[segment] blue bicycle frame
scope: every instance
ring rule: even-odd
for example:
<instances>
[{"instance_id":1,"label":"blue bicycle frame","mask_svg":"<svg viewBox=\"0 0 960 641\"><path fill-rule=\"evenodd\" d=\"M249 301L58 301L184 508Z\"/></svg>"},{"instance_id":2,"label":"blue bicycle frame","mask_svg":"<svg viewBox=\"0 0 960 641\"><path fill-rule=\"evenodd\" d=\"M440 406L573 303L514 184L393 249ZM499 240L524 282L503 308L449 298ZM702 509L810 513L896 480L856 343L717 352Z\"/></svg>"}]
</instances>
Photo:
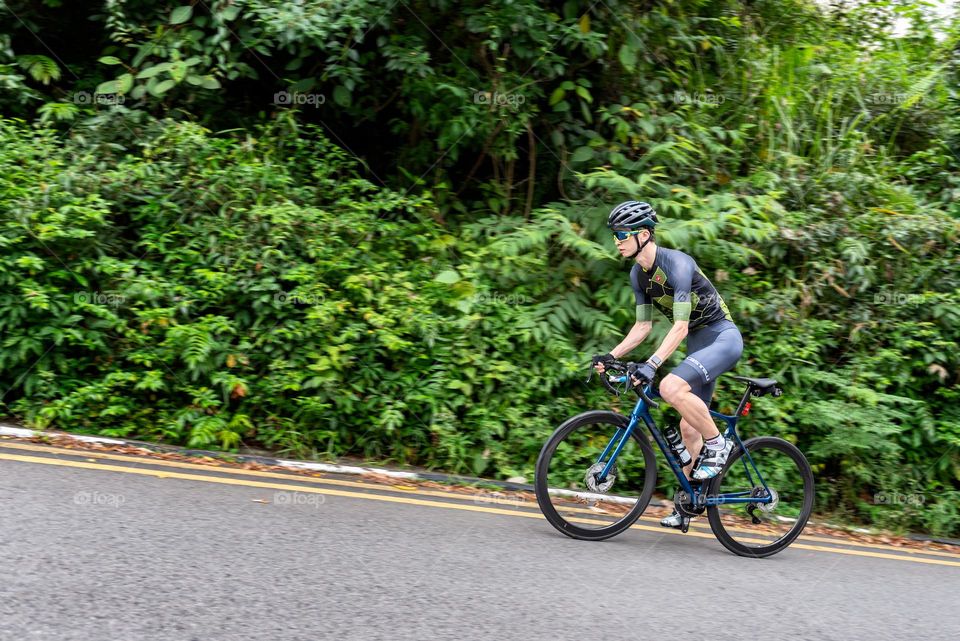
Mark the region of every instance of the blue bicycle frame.
<instances>
[{"instance_id":1,"label":"blue bicycle frame","mask_svg":"<svg viewBox=\"0 0 960 641\"><path fill-rule=\"evenodd\" d=\"M684 475L677 459L650 414L648 404L642 395L638 395L638 400L630 416L627 426L619 428L596 462L601 464L613 448L614 450L598 479L601 483L605 479L612 468L616 459L641 420L646 426L666 458L680 485L689 494L693 505L713 506L731 503L768 503L773 500L772 495L750 455L743 447L743 443L736 432L736 425L748 397L745 395L735 415L726 415L712 410L708 412L714 417L723 420L727 426L724 438L732 438L744 450L743 463L751 489L747 490L710 496L704 496L708 482L694 486ZM756 474L759 484L767 491L764 497L752 496L753 488L757 487L750 470L751 466ZM650 383L644 389L644 394L651 399L661 397ZM626 382L626 376L616 378L610 378L610 382Z\"/></svg>"}]
</instances>

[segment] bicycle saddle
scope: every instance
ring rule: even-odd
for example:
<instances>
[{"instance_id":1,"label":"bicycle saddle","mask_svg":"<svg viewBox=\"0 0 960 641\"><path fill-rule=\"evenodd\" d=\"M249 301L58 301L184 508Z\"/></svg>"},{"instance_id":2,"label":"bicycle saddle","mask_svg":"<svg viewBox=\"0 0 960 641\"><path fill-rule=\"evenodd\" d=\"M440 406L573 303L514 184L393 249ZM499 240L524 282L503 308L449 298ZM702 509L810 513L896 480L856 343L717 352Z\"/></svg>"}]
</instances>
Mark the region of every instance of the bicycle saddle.
<instances>
[{"instance_id":1,"label":"bicycle saddle","mask_svg":"<svg viewBox=\"0 0 960 641\"><path fill-rule=\"evenodd\" d=\"M762 395L770 393L777 395L780 390L777 386L778 382L774 379L766 378L753 378L737 376L733 376L734 379L748 383L748 385L756 391L756 395Z\"/></svg>"}]
</instances>

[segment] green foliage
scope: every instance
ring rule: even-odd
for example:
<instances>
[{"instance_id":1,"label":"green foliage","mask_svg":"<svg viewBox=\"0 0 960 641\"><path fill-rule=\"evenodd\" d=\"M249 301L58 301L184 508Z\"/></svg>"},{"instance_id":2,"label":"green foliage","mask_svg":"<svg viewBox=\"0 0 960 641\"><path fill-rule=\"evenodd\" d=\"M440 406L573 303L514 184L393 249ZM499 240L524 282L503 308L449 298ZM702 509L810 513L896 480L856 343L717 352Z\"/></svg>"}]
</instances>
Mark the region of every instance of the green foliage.
<instances>
[{"instance_id":1,"label":"green foliage","mask_svg":"<svg viewBox=\"0 0 960 641\"><path fill-rule=\"evenodd\" d=\"M46 56L40 55L22 55L17 58L18 65L23 69L28 72L33 79L47 86L51 81L60 79L60 70L58 65L53 60Z\"/></svg>"},{"instance_id":2,"label":"green foliage","mask_svg":"<svg viewBox=\"0 0 960 641\"><path fill-rule=\"evenodd\" d=\"M281 121L247 139L216 138L196 125L161 122L152 125L130 148L91 151L90 143L107 132L94 126L61 147L53 133L8 121L3 124L4 257L0 269L5 291L0 300L1 361L8 411L33 425L230 448L244 441L296 453L327 452L443 466L456 471L518 473L518 441L530 457L545 434L577 405L554 398L580 368L579 349L567 335L572 328L616 330L602 314L578 315L587 295L570 295L563 280L536 282L524 274L503 274L497 265L525 260L510 249L509 230L491 237L479 226L458 241L435 222L431 202L376 188L356 175L354 165L318 133ZM543 213L544 235L529 242L573 247L583 255L596 256L597 249L575 234L563 218ZM515 360L530 362L530 372L518 377ZM313 163L306 176L296 177L310 158Z\"/></svg>"}]
</instances>

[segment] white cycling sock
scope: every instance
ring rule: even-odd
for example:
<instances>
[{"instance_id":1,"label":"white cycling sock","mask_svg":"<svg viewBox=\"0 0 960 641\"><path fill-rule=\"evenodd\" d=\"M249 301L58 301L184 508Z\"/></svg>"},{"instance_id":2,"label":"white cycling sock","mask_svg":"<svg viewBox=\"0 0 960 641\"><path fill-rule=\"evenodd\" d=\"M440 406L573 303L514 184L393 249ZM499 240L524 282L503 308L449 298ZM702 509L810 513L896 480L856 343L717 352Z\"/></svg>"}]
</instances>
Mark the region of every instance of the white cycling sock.
<instances>
[{"instance_id":1,"label":"white cycling sock","mask_svg":"<svg viewBox=\"0 0 960 641\"><path fill-rule=\"evenodd\" d=\"M724 436L720 433L714 438L705 440L705 445L708 449L716 451L717 450L721 450L725 447L726 443Z\"/></svg>"}]
</instances>

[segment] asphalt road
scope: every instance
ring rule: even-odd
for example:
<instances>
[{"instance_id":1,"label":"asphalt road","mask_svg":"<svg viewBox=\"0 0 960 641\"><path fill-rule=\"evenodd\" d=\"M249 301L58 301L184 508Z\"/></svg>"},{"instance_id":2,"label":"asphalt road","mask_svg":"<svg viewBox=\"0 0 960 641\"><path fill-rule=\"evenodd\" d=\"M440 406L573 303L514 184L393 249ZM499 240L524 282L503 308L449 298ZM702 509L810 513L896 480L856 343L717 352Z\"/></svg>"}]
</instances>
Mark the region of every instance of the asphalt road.
<instances>
[{"instance_id":1,"label":"asphalt road","mask_svg":"<svg viewBox=\"0 0 960 641\"><path fill-rule=\"evenodd\" d=\"M960 556L920 554L875 547L804 543L762 561L733 556L703 529L686 534L659 529L653 521L602 543L580 542L563 537L539 516L535 506L499 505L358 486L354 477L331 477L331 482L171 466L147 459L70 454L0 442L0 640L195 640L199 641L356 639L360 640L659 639L663 638L853 640L960 639L960 623L952 616L960 589Z\"/></svg>"}]
</instances>

